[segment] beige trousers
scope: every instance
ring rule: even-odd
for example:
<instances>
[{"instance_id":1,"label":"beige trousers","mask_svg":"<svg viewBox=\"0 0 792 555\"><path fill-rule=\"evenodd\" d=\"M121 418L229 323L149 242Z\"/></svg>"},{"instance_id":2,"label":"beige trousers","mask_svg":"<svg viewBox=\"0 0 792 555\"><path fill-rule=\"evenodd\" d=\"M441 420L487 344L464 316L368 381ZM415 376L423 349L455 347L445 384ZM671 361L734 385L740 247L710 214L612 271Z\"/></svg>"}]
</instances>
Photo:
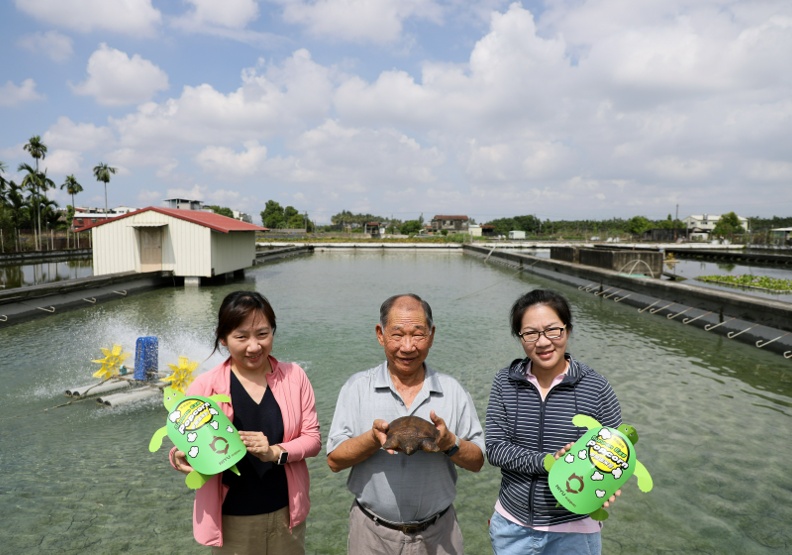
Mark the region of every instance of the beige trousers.
<instances>
[{"instance_id":1,"label":"beige trousers","mask_svg":"<svg viewBox=\"0 0 792 555\"><path fill-rule=\"evenodd\" d=\"M260 515L242 516L235 516L223 515L222 520L222 528L224 544L222 547L213 547L212 553L216 555L305 555L305 538L306 522L302 523L289 531L289 510L288 506L274 512Z\"/></svg>"},{"instance_id":2,"label":"beige trousers","mask_svg":"<svg viewBox=\"0 0 792 555\"><path fill-rule=\"evenodd\" d=\"M406 534L375 523L361 511L354 503L350 511L349 524L348 555L462 555L464 551L461 530L458 524L453 506L434 524L422 532L414 534Z\"/></svg>"}]
</instances>

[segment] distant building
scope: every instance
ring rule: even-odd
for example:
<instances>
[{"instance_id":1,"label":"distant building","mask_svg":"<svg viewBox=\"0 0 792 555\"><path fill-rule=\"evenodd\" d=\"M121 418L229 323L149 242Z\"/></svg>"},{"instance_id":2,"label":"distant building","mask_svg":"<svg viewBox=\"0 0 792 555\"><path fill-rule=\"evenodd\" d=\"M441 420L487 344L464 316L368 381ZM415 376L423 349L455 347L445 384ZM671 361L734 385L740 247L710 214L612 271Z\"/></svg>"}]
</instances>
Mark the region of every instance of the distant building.
<instances>
[{"instance_id":1,"label":"distant building","mask_svg":"<svg viewBox=\"0 0 792 555\"><path fill-rule=\"evenodd\" d=\"M704 215L691 215L682 220L685 225L688 240L708 240L717 223L720 219L721 215L702 214ZM745 232L749 231L748 219L740 216L737 216Z\"/></svg>"},{"instance_id":2,"label":"distant building","mask_svg":"<svg viewBox=\"0 0 792 555\"><path fill-rule=\"evenodd\" d=\"M454 232L464 232L468 230L469 224L469 217L465 215L437 215L430 221L430 227L431 231L436 232L444 230Z\"/></svg>"},{"instance_id":3,"label":"distant building","mask_svg":"<svg viewBox=\"0 0 792 555\"><path fill-rule=\"evenodd\" d=\"M511 240L522 240L526 238L526 232L522 230L513 230L508 232L508 238Z\"/></svg>"},{"instance_id":4,"label":"distant building","mask_svg":"<svg viewBox=\"0 0 792 555\"><path fill-rule=\"evenodd\" d=\"M79 232L92 225L132 212L135 208L122 206L111 209L105 212L104 208L77 208L72 220L72 231Z\"/></svg>"},{"instance_id":5,"label":"distant building","mask_svg":"<svg viewBox=\"0 0 792 555\"><path fill-rule=\"evenodd\" d=\"M173 198L171 199L165 199L163 202L167 208L185 210L203 210L203 204L201 200L187 199Z\"/></svg>"},{"instance_id":6,"label":"distant building","mask_svg":"<svg viewBox=\"0 0 792 555\"><path fill-rule=\"evenodd\" d=\"M211 212L170 208L148 207L115 218L98 222L88 228L92 234L94 276L127 272L170 271L174 276L183 277L191 283L196 283L203 277L212 277L234 273L255 264L256 233L264 228Z\"/></svg>"},{"instance_id":7,"label":"distant building","mask_svg":"<svg viewBox=\"0 0 792 555\"><path fill-rule=\"evenodd\" d=\"M232 210L233 217L238 220L249 223L252 223L252 218L249 214L234 210Z\"/></svg>"},{"instance_id":8,"label":"distant building","mask_svg":"<svg viewBox=\"0 0 792 555\"><path fill-rule=\"evenodd\" d=\"M792 246L792 227L788 227L784 228L775 228L770 230L770 235L772 243L783 245Z\"/></svg>"},{"instance_id":9,"label":"distant building","mask_svg":"<svg viewBox=\"0 0 792 555\"><path fill-rule=\"evenodd\" d=\"M365 222L363 233L370 235L371 238L380 238L385 232L385 224L378 222Z\"/></svg>"}]
</instances>

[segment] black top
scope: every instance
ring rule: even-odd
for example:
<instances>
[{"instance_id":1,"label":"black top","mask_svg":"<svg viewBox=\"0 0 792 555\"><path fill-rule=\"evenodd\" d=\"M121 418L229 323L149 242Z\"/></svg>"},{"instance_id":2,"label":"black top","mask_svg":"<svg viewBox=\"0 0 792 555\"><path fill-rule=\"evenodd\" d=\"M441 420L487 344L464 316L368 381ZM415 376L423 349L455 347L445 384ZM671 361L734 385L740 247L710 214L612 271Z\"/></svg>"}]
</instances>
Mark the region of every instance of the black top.
<instances>
[{"instance_id":1,"label":"black top","mask_svg":"<svg viewBox=\"0 0 792 555\"><path fill-rule=\"evenodd\" d=\"M271 462L264 462L248 452L236 465L241 475L239 476L227 469L223 474L223 482L230 487L222 508L222 513L228 515L253 515L273 512L288 505L288 488L284 466ZM231 385L230 390L234 413L233 423L239 431L262 431L272 445L283 442L284 427L281 410L270 388L267 388L260 404L253 400L239 381L235 374L231 371Z\"/></svg>"}]
</instances>

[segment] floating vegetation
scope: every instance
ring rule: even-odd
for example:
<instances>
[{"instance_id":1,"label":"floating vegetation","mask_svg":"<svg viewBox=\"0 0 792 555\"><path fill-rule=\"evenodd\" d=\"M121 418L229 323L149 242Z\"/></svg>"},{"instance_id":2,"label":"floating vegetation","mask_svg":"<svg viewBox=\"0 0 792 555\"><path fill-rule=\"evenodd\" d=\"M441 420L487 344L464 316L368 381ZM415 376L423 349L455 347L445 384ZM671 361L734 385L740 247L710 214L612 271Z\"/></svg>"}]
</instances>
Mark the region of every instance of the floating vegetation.
<instances>
[{"instance_id":1,"label":"floating vegetation","mask_svg":"<svg viewBox=\"0 0 792 555\"><path fill-rule=\"evenodd\" d=\"M741 275L713 275L696 277L697 280L712 283L737 287L751 288L780 293L792 292L792 280L747 274Z\"/></svg>"}]
</instances>

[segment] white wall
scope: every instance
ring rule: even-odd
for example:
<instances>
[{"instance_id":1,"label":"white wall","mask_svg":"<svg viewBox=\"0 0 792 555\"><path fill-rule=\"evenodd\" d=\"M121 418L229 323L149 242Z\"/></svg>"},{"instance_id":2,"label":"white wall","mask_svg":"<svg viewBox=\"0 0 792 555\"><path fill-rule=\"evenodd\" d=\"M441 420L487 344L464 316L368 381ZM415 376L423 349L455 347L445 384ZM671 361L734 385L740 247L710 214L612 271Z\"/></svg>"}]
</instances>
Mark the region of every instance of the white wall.
<instances>
[{"instance_id":1,"label":"white wall","mask_svg":"<svg viewBox=\"0 0 792 555\"><path fill-rule=\"evenodd\" d=\"M147 211L119 220L115 220L92 229L93 239L93 260L94 276L135 271L140 271L140 245L135 229L135 225L144 226L161 225L162 235L162 271L171 271L178 277L212 277L252 266L255 258L255 232L233 232L226 234L214 231L209 228L153 211Z\"/></svg>"},{"instance_id":2,"label":"white wall","mask_svg":"<svg viewBox=\"0 0 792 555\"><path fill-rule=\"evenodd\" d=\"M213 256L213 264L215 275L219 275L252 266L255 259L255 231L240 231L226 234L214 232L211 239Z\"/></svg>"}]
</instances>

